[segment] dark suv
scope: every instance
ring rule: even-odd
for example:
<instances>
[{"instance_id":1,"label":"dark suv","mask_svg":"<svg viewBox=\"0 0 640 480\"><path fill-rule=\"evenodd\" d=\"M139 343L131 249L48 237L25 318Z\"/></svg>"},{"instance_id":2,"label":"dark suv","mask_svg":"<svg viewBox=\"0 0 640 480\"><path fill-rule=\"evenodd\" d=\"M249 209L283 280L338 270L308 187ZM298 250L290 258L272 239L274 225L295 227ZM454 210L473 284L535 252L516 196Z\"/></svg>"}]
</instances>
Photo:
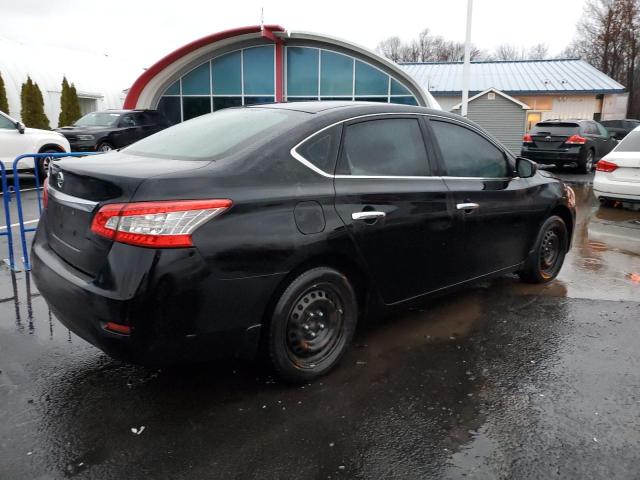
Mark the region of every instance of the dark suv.
<instances>
[{"instance_id":1,"label":"dark suv","mask_svg":"<svg viewBox=\"0 0 640 480\"><path fill-rule=\"evenodd\" d=\"M559 167L569 163L574 164L584 173L590 173L596 160L601 158L614 148L616 141L603 125L591 120L548 120L536 124L528 134L523 136L522 156L541 164L554 164Z\"/></svg>"},{"instance_id":2,"label":"dark suv","mask_svg":"<svg viewBox=\"0 0 640 480\"><path fill-rule=\"evenodd\" d=\"M61 133L68 139L72 151L108 151L124 147L170 126L170 122L161 112L154 110L107 110L90 113L84 116L71 126L65 126L56 130Z\"/></svg>"},{"instance_id":3,"label":"dark suv","mask_svg":"<svg viewBox=\"0 0 640 480\"><path fill-rule=\"evenodd\" d=\"M607 128L607 129L617 140L621 140L629 133L637 127L640 126L640 120L632 119L621 119L619 120L609 120L601 121L600 123Z\"/></svg>"}]
</instances>

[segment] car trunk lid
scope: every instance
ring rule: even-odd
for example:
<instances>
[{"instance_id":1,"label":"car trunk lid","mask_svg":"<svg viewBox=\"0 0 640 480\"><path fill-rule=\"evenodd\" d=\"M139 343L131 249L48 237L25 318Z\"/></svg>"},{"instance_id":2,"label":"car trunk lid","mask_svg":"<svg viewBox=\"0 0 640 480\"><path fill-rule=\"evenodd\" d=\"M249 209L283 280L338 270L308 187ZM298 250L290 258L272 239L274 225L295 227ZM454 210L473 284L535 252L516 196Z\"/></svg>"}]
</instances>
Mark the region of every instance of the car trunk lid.
<instances>
[{"instance_id":1,"label":"car trunk lid","mask_svg":"<svg viewBox=\"0 0 640 480\"><path fill-rule=\"evenodd\" d=\"M91 232L91 225L94 214L104 203L122 203L130 200L141 183L150 177L203 167L208 162L159 159L136 156L115 152L101 156L67 159L52 164L49 182L49 201L46 211L46 222L49 245L62 259L79 270L91 276L96 276L103 266L113 242Z\"/></svg>"},{"instance_id":2,"label":"car trunk lid","mask_svg":"<svg viewBox=\"0 0 640 480\"><path fill-rule=\"evenodd\" d=\"M565 143L572 135L579 134L579 125L575 123L538 123L532 130L530 133L531 137L536 148L547 150L554 150L559 149L565 146Z\"/></svg>"},{"instance_id":3,"label":"car trunk lid","mask_svg":"<svg viewBox=\"0 0 640 480\"><path fill-rule=\"evenodd\" d=\"M603 160L614 163L619 167L608 174L610 179L623 182L636 182L640 183L640 152L619 152L613 151L606 156Z\"/></svg>"}]
</instances>

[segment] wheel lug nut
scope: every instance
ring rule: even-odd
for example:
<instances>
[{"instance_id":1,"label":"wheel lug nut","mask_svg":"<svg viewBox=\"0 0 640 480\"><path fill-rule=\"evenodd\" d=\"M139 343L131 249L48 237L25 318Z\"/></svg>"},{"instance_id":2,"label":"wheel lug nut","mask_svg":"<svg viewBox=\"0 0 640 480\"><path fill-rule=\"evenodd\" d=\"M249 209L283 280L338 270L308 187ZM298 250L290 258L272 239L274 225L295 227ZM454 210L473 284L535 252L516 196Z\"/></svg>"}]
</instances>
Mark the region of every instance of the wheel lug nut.
<instances>
[{"instance_id":1,"label":"wheel lug nut","mask_svg":"<svg viewBox=\"0 0 640 480\"><path fill-rule=\"evenodd\" d=\"M324 329L325 327L326 326L322 323L320 323L319 326L320 329Z\"/></svg>"},{"instance_id":2,"label":"wheel lug nut","mask_svg":"<svg viewBox=\"0 0 640 480\"><path fill-rule=\"evenodd\" d=\"M303 327L305 330L309 330L309 326L308 324L304 324Z\"/></svg>"}]
</instances>

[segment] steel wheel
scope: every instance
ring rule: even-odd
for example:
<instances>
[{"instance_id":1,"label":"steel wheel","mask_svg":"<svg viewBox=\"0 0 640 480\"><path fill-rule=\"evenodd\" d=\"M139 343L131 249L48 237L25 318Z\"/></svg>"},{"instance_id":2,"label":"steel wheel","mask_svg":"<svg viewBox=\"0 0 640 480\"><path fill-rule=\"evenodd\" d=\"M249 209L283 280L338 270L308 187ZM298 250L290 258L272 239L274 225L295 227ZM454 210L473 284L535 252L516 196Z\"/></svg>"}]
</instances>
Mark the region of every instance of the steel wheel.
<instances>
[{"instance_id":1,"label":"steel wheel","mask_svg":"<svg viewBox=\"0 0 640 480\"><path fill-rule=\"evenodd\" d=\"M551 227L544 233L539 253L539 263L542 274L546 276L551 276L560 255L560 250L561 240L556 228Z\"/></svg>"},{"instance_id":2,"label":"steel wheel","mask_svg":"<svg viewBox=\"0 0 640 480\"><path fill-rule=\"evenodd\" d=\"M594 160L595 156L593 151L592 150L588 150L584 165L583 166L584 173L589 173L593 170Z\"/></svg>"},{"instance_id":3,"label":"steel wheel","mask_svg":"<svg viewBox=\"0 0 640 480\"><path fill-rule=\"evenodd\" d=\"M343 307L338 293L328 284L315 285L300 296L289 313L286 335L286 344L288 354L293 361L302 368L312 367L330 355L342 333L343 319Z\"/></svg>"},{"instance_id":4,"label":"steel wheel","mask_svg":"<svg viewBox=\"0 0 640 480\"><path fill-rule=\"evenodd\" d=\"M558 274L563 264L569 244L569 234L565 222L558 216L551 216L545 221L540 230L534 248L525 263L523 269L518 272L521 279L528 283L546 283L554 279Z\"/></svg>"},{"instance_id":5,"label":"steel wheel","mask_svg":"<svg viewBox=\"0 0 640 480\"><path fill-rule=\"evenodd\" d=\"M102 143L98 148L99 151L104 152L108 152L114 149L112 147L110 144L106 143Z\"/></svg>"},{"instance_id":6,"label":"steel wheel","mask_svg":"<svg viewBox=\"0 0 640 480\"><path fill-rule=\"evenodd\" d=\"M358 315L358 304L356 294L349 281L345 275L330 267L315 267L294 278L279 296L272 311L266 339L270 361L275 371L282 379L293 382L304 382L312 380L326 373L336 365L348 347L356 327Z\"/></svg>"}]
</instances>

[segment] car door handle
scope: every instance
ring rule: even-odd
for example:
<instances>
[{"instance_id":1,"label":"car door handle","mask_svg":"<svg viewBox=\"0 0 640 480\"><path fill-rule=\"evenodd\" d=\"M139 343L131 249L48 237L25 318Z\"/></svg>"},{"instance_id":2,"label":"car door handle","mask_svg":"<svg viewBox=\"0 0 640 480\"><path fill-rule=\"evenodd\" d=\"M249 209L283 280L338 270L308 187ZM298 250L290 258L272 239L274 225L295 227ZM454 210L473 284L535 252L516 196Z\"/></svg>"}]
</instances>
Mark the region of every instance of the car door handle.
<instances>
[{"instance_id":1,"label":"car door handle","mask_svg":"<svg viewBox=\"0 0 640 480\"><path fill-rule=\"evenodd\" d=\"M360 221L373 220L385 217L387 213L380 211L362 211L360 212L355 212L351 215L353 220Z\"/></svg>"},{"instance_id":2,"label":"car door handle","mask_svg":"<svg viewBox=\"0 0 640 480\"><path fill-rule=\"evenodd\" d=\"M460 203L456 205L457 210L461 210L470 211L479 208L479 204L475 203Z\"/></svg>"}]
</instances>

